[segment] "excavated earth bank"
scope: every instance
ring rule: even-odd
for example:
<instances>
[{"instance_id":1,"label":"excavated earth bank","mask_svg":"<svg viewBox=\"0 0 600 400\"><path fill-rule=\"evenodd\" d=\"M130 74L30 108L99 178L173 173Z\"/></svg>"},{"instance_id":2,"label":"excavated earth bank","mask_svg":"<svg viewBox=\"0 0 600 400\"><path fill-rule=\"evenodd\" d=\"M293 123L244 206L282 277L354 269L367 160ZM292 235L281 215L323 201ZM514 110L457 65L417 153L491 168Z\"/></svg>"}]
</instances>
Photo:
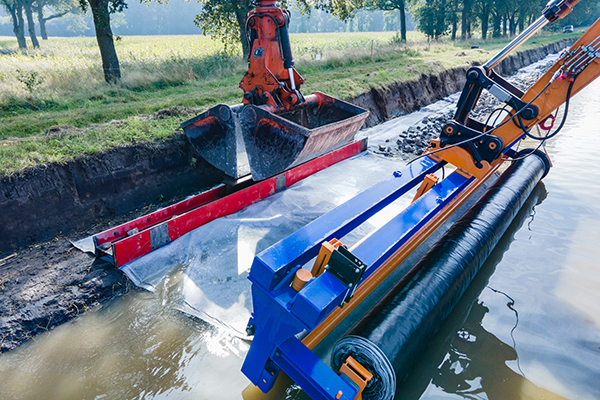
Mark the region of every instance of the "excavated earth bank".
<instances>
[{"instance_id":1,"label":"excavated earth bank","mask_svg":"<svg viewBox=\"0 0 600 400\"><path fill-rule=\"evenodd\" d=\"M116 148L94 156L84 157L62 164L43 165L14 176L0 178L0 353L8 351L36 335L71 319L81 313L131 289L128 279L111 265L74 249L65 238L80 237L100 231L223 181L226 177L195 154L182 133L175 133L172 138L155 143ZM392 118L411 112L463 89L466 69L447 70L439 75L422 75L417 81L394 84L385 88L376 88L349 101L371 111L365 126L372 126ZM540 48L521 52L503 61L498 68L500 74L506 76L570 45L574 42L565 40ZM165 115L179 115L182 121L199 110L172 107L154 114L149 118L160 118Z\"/></svg>"}]
</instances>

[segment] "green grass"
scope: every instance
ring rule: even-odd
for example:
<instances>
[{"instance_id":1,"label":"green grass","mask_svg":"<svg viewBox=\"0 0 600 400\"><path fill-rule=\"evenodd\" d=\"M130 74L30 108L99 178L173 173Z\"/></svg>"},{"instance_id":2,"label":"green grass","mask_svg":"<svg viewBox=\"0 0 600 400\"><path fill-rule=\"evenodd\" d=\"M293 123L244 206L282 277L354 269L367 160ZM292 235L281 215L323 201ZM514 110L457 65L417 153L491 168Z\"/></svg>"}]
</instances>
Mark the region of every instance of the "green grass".
<instances>
[{"instance_id":1,"label":"green grass","mask_svg":"<svg viewBox=\"0 0 600 400\"><path fill-rule=\"evenodd\" d=\"M170 136L184 118L169 118L157 121L135 118L141 114L148 114L173 105L207 108L218 103L236 104L241 98L241 91L237 86L247 67L236 48L226 53L220 43L200 35L189 36L147 36L125 37L116 42L123 78L120 84L104 84L99 52L94 38L51 38L41 44L41 49L24 53L16 51L16 41L9 37L0 37L0 50L5 53L14 50L11 54L0 55L0 174L10 174L44 162L62 162L78 155L93 154L111 147L137 142L153 141ZM423 73L437 73L449 68L466 67L475 62L484 62L505 44L505 40L461 42L443 41L428 43L423 35L409 31L409 45L391 45L395 32L373 33L295 34L291 38L297 69L307 81L302 89L305 94L318 90L343 99L349 99L373 88L416 79ZM578 34L537 36L521 49L528 49ZM44 132L57 125L74 127L59 136ZM111 120L125 120L120 124L105 124ZM315 61L315 54L321 54L323 60ZM479 45L480 49L470 49L473 44ZM91 128L90 124L104 124Z\"/></svg>"},{"instance_id":2,"label":"green grass","mask_svg":"<svg viewBox=\"0 0 600 400\"><path fill-rule=\"evenodd\" d=\"M4 174L18 172L35 165L46 163L61 163L71 158L84 155L91 155L112 148L129 144L149 142L167 138L171 136L179 127L176 117L158 120L146 120L133 117L125 120L82 128L68 128L52 129L42 135L36 135L25 139L17 138L0 141L0 169Z\"/></svg>"}]
</instances>

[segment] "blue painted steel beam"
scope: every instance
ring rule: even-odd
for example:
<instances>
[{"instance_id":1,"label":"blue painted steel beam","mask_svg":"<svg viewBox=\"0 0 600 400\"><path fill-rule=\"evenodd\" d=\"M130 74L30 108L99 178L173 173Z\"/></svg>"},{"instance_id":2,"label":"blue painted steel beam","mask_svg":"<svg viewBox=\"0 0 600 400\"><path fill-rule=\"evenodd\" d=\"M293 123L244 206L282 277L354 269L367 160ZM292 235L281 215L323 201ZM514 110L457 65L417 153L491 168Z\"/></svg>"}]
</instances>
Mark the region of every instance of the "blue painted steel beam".
<instances>
[{"instance_id":1,"label":"blue painted steel beam","mask_svg":"<svg viewBox=\"0 0 600 400\"><path fill-rule=\"evenodd\" d=\"M375 232L353 250L353 254L369 266L363 279L367 277L396 251L402 245L437 214L459 193L473 180L454 172L433 187L401 213L390 221L383 227Z\"/></svg>"},{"instance_id":2,"label":"blue painted steel beam","mask_svg":"<svg viewBox=\"0 0 600 400\"><path fill-rule=\"evenodd\" d=\"M376 271L379 266L422 227L436 215L462 190L466 187L471 180L455 172L446 179L439 183L378 230L353 250L353 254L368 265L362 280L363 281ZM307 330L312 330L334 309L341 304L348 289L338 280L326 271L318 277L310 281L298 294L291 304L290 313L302 322Z\"/></svg>"},{"instance_id":3,"label":"blue painted steel beam","mask_svg":"<svg viewBox=\"0 0 600 400\"><path fill-rule=\"evenodd\" d=\"M339 400L350 400L354 399L357 393L357 389L333 371L321 360L296 338L292 337L287 340L279 346L273 358L274 362L281 367L292 380L302 387L305 392L314 400L327 400L336 399L339 392L341 392Z\"/></svg>"},{"instance_id":4,"label":"blue painted steel beam","mask_svg":"<svg viewBox=\"0 0 600 400\"><path fill-rule=\"evenodd\" d=\"M322 243L333 238L340 239L423 180L424 176L437 170L442 166L428 157L396 173L394 178L383 181L333 210L256 256L249 277L253 284L252 288L254 311L249 324L255 327L254 339L242 367L242 372L265 393L270 389L282 369L313 398L333 400L339 391L343 384L351 386L331 370L298 340L295 336L304 330L311 331L334 309L341 305L349 288L327 271L312 280L298 293L289 287L295 271L317 255ZM368 265L362 281L369 276L402 245L438 213L472 181L454 172L422 196L354 249L352 253Z\"/></svg>"},{"instance_id":5,"label":"blue painted steel beam","mask_svg":"<svg viewBox=\"0 0 600 400\"><path fill-rule=\"evenodd\" d=\"M295 266L304 264L317 255L323 242L336 238L341 238L379 211L422 181L425 175L432 173L439 169L442 165L428 157L425 157L411 164L399 173L395 173L393 178L380 182L302 228L295 233L280 241L256 256L251 267L250 280L255 284L261 285L267 290L272 290Z\"/></svg>"}]
</instances>

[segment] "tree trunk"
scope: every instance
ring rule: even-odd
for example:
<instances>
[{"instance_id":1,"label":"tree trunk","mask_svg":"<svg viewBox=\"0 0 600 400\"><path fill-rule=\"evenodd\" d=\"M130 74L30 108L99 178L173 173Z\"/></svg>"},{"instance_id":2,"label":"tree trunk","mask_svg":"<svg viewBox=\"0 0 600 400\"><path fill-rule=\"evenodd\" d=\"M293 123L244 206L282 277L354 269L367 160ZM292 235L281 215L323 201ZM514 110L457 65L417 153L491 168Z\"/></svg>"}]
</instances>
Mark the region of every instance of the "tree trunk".
<instances>
[{"instance_id":1,"label":"tree trunk","mask_svg":"<svg viewBox=\"0 0 600 400\"><path fill-rule=\"evenodd\" d=\"M452 29L451 36L451 40L454 41L456 40L457 24L457 19L455 19L452 23Z\"/></svg>"},{"instance_id":2,"label":"tree trunk","mask_svg":"<svg viewBox=\"0 0 600 400\"><path fill-rule=\"evenodd\" d=\"M407 41L406 32L406 17L405 8L406 6L404 1L401 1L401 6L399 10L400 12L401 32L401 39L402 43Z\"/></svg>"},{"instance_id":3,"label":"tree trunk","mask_svg":"<svg viewBox=\"0 0 600 400\"><path fill-rule=\"evenodd\" d=\"M501 35L501 16L497 13L495 13L493 19L493 37L496 38L500 37Z\"/></svg>"},{"instance_id":4,"label":"tree trunk","mask_svg":"<svg viewBox=\"0 0 600 400\"><path fill-rule=\"evenodd\" d=\"M105 78L106 82L111 83L119 81L121 77L119 62L114 45L113 36L110 25L110 16L108 8L108 0L88 0L92 11L98 45L100 50Z\"/></svg>"},{"instance_id":5,"label":"tree trunk","mask_svg":"<svg viewBox=\"0 0 600 400\"><path fill-rule=\"evenodd\" d=\"M482 40L486 40L487 38L487 33L489 25L489 20L490 12L488 7L485 3L482 8L482 12L480 17L481 21L482 39Z\"/></svg>"},{"instance_id":6,"label":"tree trunk","mask_svg":"<svg viewBox=\"0 0 600 400\"><path fill-rule=\"evenodd\" d=\"M17 32L14 32L17 36L19 44L19 48L26 49L27 49L27 47L25 35L25 22L23 16L23 7L21 3L20 2L17 6L17 10L16 11L17 15L18 27Z\"/></svg>"},{"instance_id":7,"label":"tree trunk","mask_svg":"<svg viewBox=\"0 0 600 400\"><path fill-rule=\"evenodd\" d=\"M516 35L516 32L517 26L515 22L515 18L513 14L512 16L509 17L509 27L510 37L512 37Z\"/></svg>"},{"instance_id":8,"label":"tree trunk","mask_svg":"<svg viewBox=\"0 0 600 400\"><path fill-rule=\"evenodd\" d=\"M9 12L10 12L13 23L13 31L17 39L19 48L22 49L27 50L27 45L24 33L24 22L22 14L22 7L19 3L13 7L7 7Z\"/></svg>"},{"instance_id":9,"label":"tree trunk","mask_svg":"<svg viewBox=\"0 0 600 400\"><path fill-rule=\"evenodd\" d=\"M461 19L461 40L466 40L468 36L468 17L470 13L470 0L464 0L463 3L463 9Z\"/></svg>"},{"instance_id":10,"label":"tree trunk","mask_svg":"<svg viewBox=\"0 0 600 400\"><path fill-rule=\"evenodd\" d=\"M43 12L43 5L42 3L38 1L36 9L38 17L38 20L40 28L40 34L42 38L42 40L48 40L46 26L45 24L46 20L44 19Z\"/></svg>"},{"instance_id":11,"label":"tree trunk","mask_svg":"<svg viewBox=\"0 0 600 400\"><path fill-rule=\"evenodd\" d=\"M39 48L39 44L35 31L35 25L31 5L28 1L24 1L24 6L26 14L28 26L28 31L34 48Z\"/></svg>"},{"instance_id":12,"label":"tree trunk","mask_svg":"<svg viewBox=\"0 0 600 400\"><path fill-rule=\"evenodd\" d=\"M253 43L249 43L248 40L247 33L245 29L247 16L250 10L250 6L248 1L241 0L239 4L235 11L236 19L239 27L240 33L240 39L242 44L243 56L247 60L249 57L252 44Z\"/></svg>"},{"instance_id":13,"label":"tree trunk","mask_svg":"<svg viewBox=\"0 0 600 400\"><path fill-rule=\"evenodd\" d=\"M519 29L519 32L523 32L525 23L525 17L520 17L517 24Z\"/></svg>"},{"instance_id":14,"label":"tree trunk","mask_svg":"<svg viewBox=\"0 0 600 400\"><path fill-rule=\"evenodd\" d=\"M458 15L457 17L458 11L458 0L453 0L452 7L452 27L451 40L454 41L456 40L456 36L458 25L457 27L458 21Z\"/></svg>"}]
</instances>

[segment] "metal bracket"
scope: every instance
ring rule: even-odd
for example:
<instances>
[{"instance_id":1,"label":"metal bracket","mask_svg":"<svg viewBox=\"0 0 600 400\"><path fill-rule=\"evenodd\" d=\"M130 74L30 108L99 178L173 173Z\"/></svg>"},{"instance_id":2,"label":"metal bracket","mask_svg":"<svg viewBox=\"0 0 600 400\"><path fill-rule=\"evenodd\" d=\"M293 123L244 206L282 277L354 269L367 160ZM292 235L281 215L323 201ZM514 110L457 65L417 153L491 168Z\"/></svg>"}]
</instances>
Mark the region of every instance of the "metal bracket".
<instances>
[{"instance_id":1,"label":"metal bracket","mask_svg":"<svg viewBox=\"0 0 600 400\"><path fill-rule=\"evenodd\" d=\"M163 246L170 242L168 224L167 222L161 224L150 230L151 244L151 249L154 250Z\"/></svg>"},{"instance_id":2,"label":"metal bracket","mask_svg":"<svg viewBox=\"0 0 600 400\"><path fill-rule=\"evenodd\" d=\"M340 281L348 288L340 307L341 307L351 299L356 287L362 278L367 266L367 265L355 256L344 246L338 246L332 253L328 264L325 268L327 271Z\"/></svg>"},{"instance_id":3,"label":"metal bracket","mask_svg":"<svg viewBox=\"0 0 600 400\"><path fill-rule=\"evenodd\" d=\"M279 192L283 190L287 187L286 184L286 174L285 172L281 174L276 176L276 192Z\"/></svg>"},{"instance_id":4,"label":"metal bracket","mask_svg":"<svg viewBox=\"0 0 600 400\"><path fill-rule=\"evenodd\" d=\"M502 152L504 145L502 140L496 136L482 133L476 130L463 125L455 121L451 121L443 127L440 137L440 143L442 148L447 145L458 144L462 147L470 151L473 157L474 163L477 168L482 168L482 161L486 161L490 163L494 160L499 157Z\"/></svg>"},{"instance_id":5,"label":"metal bracket","mask_svg":"<svg viewBox=\"0 0 600 400\"><path fill-rule=\"evenodd\" d=\"M482 89L486 89L491 94L520 113L521 117L526 120L531 120L536 118L539 113L538 108L533 105L529 105L520 99L524 95L520 91L494 72L486 72L484 68L480 67L471 67L466 74L467 80L466 87L470 90L464 90L458 105L455 119L460 123L464 123L470 112L476 104Z\"/></svg>"}]
</instances>

